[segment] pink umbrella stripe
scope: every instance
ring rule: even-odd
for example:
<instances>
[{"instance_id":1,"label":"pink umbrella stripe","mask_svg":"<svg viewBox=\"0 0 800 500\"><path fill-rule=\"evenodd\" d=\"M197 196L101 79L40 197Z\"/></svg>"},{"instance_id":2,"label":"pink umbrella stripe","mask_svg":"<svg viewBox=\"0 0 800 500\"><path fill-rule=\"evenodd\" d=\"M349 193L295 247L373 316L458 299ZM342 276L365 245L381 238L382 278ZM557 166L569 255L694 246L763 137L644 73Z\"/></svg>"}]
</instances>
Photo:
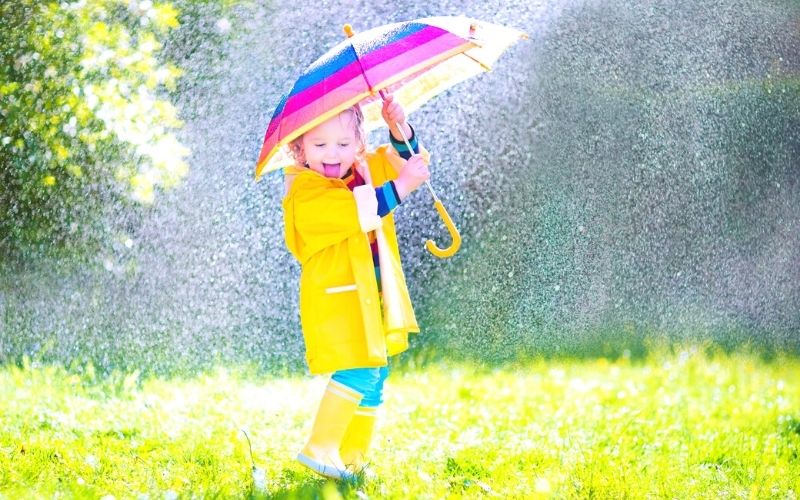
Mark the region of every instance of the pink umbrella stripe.
<instances>
[{"instance_id":1,"label":"pink umbrella stripe","mask_svg":"<svg viewBox=\"0 0 800 500\"><path fill-rule=\"evenodd\" d=\"M416 47L425 45L436 39L444 37L458 40L463 43L465 40L442 29L434 26L428 26L426 28L378 49L363 53L359 52L356 44L355 49L361 62L363 68L366 70L371 67L401 55L411 49Z\"/></svg>"},{"instance_id":2,"label":"pink umbrella stripe","mask_svg":"<svg viewBox=\"0 0 800 500\"><path fill-rule=\"evenodd\" d=\"M357 60L343 67L334 73L326 76L315 84L296 94L290 94L281 113L276 120L281 120L286 116L316 100L326 93L347 82L354 76L361 73L362 67L365 71L374 66L402 55L410 49L422 45L428 47L431 53L428 57L436 54L439 46L427 44L429 41L444 37L452 39L452 43L463 43L464 40L436 27L429 26L424 29L410 35L391 44L364 55L359 55L360 62ZM451 44L445 44L448 49Z\"/></svg>"},{"instance_id":3,"label":"pink umbrella stripe","mask_svg":"<svg viewBox=\"0 0 800 500\"><path fill-rule=\"evenodd\" d=\"M382 62L365 69L368 79L373 86L382 87L385 81L411 70L417 71L432 64L441 54L456 52L473 47L472 43L455 36L447 36L438 38L424 45L416 47L401 54L396 58Z\"/></svg>"},{"instance_id":4,"label":"pink umbrella stripe","mask_svg":"<svg viewBox=\"0 0 800 500\"><path fill-rule=\"evenodd\" d=\"M261 159L265 158L268 152L273 153L278 143L285 137L289 136L294 132L305 125L312 125L320 115L319 109L332 109L367 92L363 78L360 74L349 82L326 94L317 100L298 110L288 116L284 116L278 129L267 139L262 149Z\"/></svg>"},{"instance_id":5,"label":"pink umbrella stripe","mask_svg":"<svg viewBox=\"0 0 800 500\"><path fill-rule=\"evenodd\" d=\"M317 84L294 96L292 96L288 99L283 112L279 120L284 120L298 110L306 107L322 98L327 94L337 89L344 84L353 89L352 80L356 78L360 79L363 84L359 92L369 90L363 76L363 74L357 62L356 62L345 67L336 73L331 75Z\"/></svg>"},{"instance_id":6,"label":"pink umbrella stripe","mask_svg":"<svg viewBox=\"0 0 800 500\"><path fill-rule=\"evenodd\" d=\"M360 69L355 52L371 53L369 50L362 50L369 46L359 40L368 34L363 32L352 40L347 40L331 50L319 59L326 62L320 66L319 60L310 66L298 79L291 91L282 100L277 107L271 119L265 138L269 136L277 127L282 116L293 111L292 109L285 109L289 101L322 83L327 79L353 65L354 68ZM435 26L423 26L413 23L402 25L402 29L394 33L386 33L390 41L381 45L370 45L371 52L382 52L387 57L392 57L401 47L394 49L390 48L399 42L415 40L418 44L447 32ZM302 103L298 107L306 105Z\"/></svg>"},{"instance_id":7,"label":"pink umbrella stripe","mask_svg":"<svg viewBox=\"0 0 800 500\"><path fill-rule=\"evenodd\" d=\"M353 63L328 79L289 99L285 107L283 115L280 119L280 135L277 127L265 141L265 148L272 148L281 138L293 132L304 123L303 119L310 120L319 114L318 109L330 109L331 103L343 103L349 97L369 91L358 63ZM385 81L403 71L416 67L425 67L430 59L434 59L442 54L471 46L471 42L465 42L462 38L449 34L432 39L426 44L396 54L395 58L377 57L372 59L370 69L366 69L368 79L373 86L380 86ZM337 92L345 84L350 95L337 99L330 99L331 94ZM347 76L351 76L350 80L341 82ZM298 108L302 111L298 116ZM305 99L315 99L309 102Z\"/></svg>"}]
</instances>

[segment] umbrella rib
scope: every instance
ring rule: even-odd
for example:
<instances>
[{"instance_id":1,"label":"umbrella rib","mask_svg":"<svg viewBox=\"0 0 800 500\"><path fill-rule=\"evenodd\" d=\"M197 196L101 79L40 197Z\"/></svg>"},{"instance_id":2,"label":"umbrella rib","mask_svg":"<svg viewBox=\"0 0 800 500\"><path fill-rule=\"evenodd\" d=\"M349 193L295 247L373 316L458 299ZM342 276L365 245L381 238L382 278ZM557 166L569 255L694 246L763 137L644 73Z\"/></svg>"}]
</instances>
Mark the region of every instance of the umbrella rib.
<instances>
[{"instance_id":1,"label":"umbrella rib","mask_svg":"<svg viewBox=\"0 0 800 500\"><path fill-rule=\"evenodd\" d=\"M465 51L461 53L465 56L478 64L487 72L491 71L492 68L476 58L468 53L468 52Z\"/></svg>"},{"instance_id":2,"label":"umbrella rib","mask_svg":"<svg viewBox=\"0 0 800 500\"><path fill-rule=\"evenodd\" d=\"M374 92L373 87L363 67L363 65L354 46L350 41L349 46L352 51L355 58L359 65L359 68L364 79L371 94Z\"/></svg>"}]
</instances>

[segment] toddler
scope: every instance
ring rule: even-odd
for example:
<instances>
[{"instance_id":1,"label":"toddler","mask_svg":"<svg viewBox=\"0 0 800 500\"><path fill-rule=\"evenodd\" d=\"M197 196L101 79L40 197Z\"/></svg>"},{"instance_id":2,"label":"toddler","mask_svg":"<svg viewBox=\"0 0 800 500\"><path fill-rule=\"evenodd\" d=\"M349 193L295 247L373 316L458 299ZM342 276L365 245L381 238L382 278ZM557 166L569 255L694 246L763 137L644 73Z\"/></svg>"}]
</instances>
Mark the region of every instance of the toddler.
<instances>
[{"instance_id":1,"label":"toddler","mask_svg":"<svg viewBox=\"0 0 800 500\"><path fill-rule=\"evenodd\" d=\"M429 178L427 151L420 152L417 136L406 120L402 107L386 94L381 113L390 129L390 143L367 153L362 113L358 104L330 118L293 141L289 146L296 165L285 170L286 195L283 201L286 246L301 265L299 309L309 371L313 374L332 373L318 409L308 441L297 457L301 463L321 475L336 479L351 479L364 468L388 369L388 357L408 349L408 332L419 332L402 272L392 211L408 196ZM411 150L400 138L407 137Z\"/></svg>"}]
</instances>

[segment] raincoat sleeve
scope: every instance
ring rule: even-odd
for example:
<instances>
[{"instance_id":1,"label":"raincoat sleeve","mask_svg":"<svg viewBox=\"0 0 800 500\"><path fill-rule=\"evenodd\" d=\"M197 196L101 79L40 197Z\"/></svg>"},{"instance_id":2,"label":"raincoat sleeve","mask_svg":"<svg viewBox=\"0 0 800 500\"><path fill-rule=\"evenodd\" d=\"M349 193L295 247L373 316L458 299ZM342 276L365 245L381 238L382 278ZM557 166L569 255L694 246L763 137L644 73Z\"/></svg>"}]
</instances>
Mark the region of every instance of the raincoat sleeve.
<instances>
[{"instance_id":1,"label":"raincoat sleeve","mask_svg":"<svg viewBox=\"0 0 800 500\"><path fill-rule=\"evenodd\" d=\"M403 159L408 160L413 154L417 154L420 152L416 134L412 126L409 124L412 132L410 137L407 138L412 149L410 152L404 140L399 140L394 137L390 131L389 133L390 143L395 150Z\"/></svg>"},{"instance_id":2,"label":"raincoat sleeve","mask_svg":"<svg viewBox=\"0 0 800 500\"><path fill-rule=\"evenodd\" d=\"M299 176L293 182L283 202L286 244L291 253L302 263L317 252L329 246L337 244L353 235L361 232L355 199L351 191L345 187L332 187L325 182L310 181Z\"/></svg>"}]
</instances>

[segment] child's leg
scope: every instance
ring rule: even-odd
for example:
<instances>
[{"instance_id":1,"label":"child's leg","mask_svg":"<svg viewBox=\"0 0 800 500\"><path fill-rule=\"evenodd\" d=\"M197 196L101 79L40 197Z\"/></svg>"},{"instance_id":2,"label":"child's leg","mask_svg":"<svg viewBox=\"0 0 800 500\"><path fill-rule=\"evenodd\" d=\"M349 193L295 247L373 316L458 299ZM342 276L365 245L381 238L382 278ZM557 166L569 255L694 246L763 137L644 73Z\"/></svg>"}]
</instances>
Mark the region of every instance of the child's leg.
<instances>
[{"instance_id":1,"label":"child's leg","mask_svg":"<svg viewBox=\"0 0 800 500\"><path fill-rule=\"evenodd\" d=\"M379 384L381 376L380 368L356 368L352 369L340 370L332 374L331 380L363 395L374 392L375 388Z\"/></svg>"},{"instance_id":2,"label":"child's leg","mask_svg":"<svg viewBox=\"0 0 800 500\"><path fill-rule=\"evenodd\" d=\"M351 479L353 474L345 470L345 466L340 456L339 449L354 413L364 394L331 379L322 398L308 442L297 456L298 461L321 475L336 479Z\"/></svg>"},{"instance_id":3,"label":"child's leg","mask_svg":"<svg viewBox=\"0 0 800 500\"><path fill-rule=\"evenodd\" d=\"M389 369L388 365L380 368L375 368L375 376L373 384L370 388L365 388L364 395L360 404L360 407L365 407L378 408L383 402L383 388L387 377L388 379Z\"/></svg>"},{"instance_id":4,"label":"child's leg","mask_svg":"<svg viewBox=\"0 0 800 500\"><path fill-rule=\"evenodd\" d=\"M389 370L387 366L378 369L378 376L375 384L371 390L364 393L364 397L356 411L346 433L340 449L340 454L344 464L357 470L363 469L366 464L366 456L372 439L376 418L377 409L384 402L382 397L384 382L388 376Z\"/></svg>"}]
</instances>

